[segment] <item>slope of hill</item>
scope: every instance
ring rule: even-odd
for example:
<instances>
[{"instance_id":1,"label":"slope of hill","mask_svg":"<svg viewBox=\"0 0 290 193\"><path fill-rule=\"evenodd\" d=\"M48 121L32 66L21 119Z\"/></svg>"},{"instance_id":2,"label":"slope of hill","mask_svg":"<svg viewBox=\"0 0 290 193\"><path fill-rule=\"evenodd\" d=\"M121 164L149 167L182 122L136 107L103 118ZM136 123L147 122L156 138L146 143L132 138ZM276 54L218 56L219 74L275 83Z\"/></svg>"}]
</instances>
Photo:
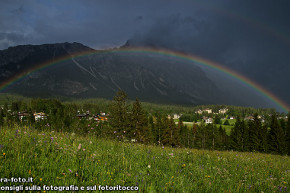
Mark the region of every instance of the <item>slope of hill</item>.
<instances>
[{"instance_id":1,"label":"slope of hill","mask_svg":"<svg viewBox=\"0 0 290 193\"><path fill-rule=\"evenodd\" d=\"M125 90L132 99L138 96L141 100L151 102L193 105L202 104L229 104L262 107L266 104L256 96L252 95L248 92L246 97L242 97L231 90L227 91L226 85L211 78L211 75L196 65L179 59L147 53L113 52L96 51L97 54L75 57L74 54L94 50L79 43L58 43L60 44L26 45L13 47L0 51L0 81L4 82L21 73L27 72L27 75L19 81L8 87L2 92L15 93L27 96L45 97L56 96L63 96L77 98L84 98L101 97L111 99L117 90L121 89ZM32 71L40 65L44 63L54 63L60 57L68 59L60 62L37 71Z\"/></svg>"}]
</instances>

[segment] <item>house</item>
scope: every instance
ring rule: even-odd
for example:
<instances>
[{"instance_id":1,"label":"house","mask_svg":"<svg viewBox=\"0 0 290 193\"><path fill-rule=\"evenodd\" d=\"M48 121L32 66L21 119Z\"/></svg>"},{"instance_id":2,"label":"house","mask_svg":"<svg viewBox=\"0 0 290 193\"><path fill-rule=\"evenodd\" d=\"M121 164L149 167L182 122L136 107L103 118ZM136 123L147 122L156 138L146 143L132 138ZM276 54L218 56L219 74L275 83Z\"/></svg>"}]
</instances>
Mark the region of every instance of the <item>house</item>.
<instances>
[{"instance_id":1,"label":"house","mask_svg":"<svg viewBox=\"0 0 290 193\"><path fill-rule=\"evenodd\" d=\"M21 112L18 112L18 114L19 120L23 121L23 120L27 119L27 118L29 115L30 114L25 111Z\"/></svg>"},{"instance_id":2,"label":"house","mask_svg":"<svg viewBox=\"0 0 290 193\"><path fill-rule=\"evenodd\" d=\"M254 120L254 117L253 116L250 116L246 117L243 119L249 121L250 120Z\"/></svg>"},{"instance_id":3,"label":"house","mask_svg":"<svg viewBox=\"0 0 290 193\"><path fill-rule=\"evenodd\" d=\"M224 109L219 109L219 114L224 114L229 110L226 108L222 108Z\"/></svg>"},{"instance_id":4,"label":"house","mask_svg":"<svg viewBox=\"0 0 290 193\"><path fill-rule=\"evenodd\" d=\"M206 124L212 124L213 123L213 119L212 118L204 117L203 116L203 120L204 120Z\"/></svg>"},{"instance_id":5,"label":"house","mask_svg":"<svg viewBox=\"0 0 290 193\"><path fill-rule=\"evenodd\" d=\"M179 119L180 117L181 116L177 114L173 114L173 119Z\"/></svg>"},{"instance_id":6,"label":"house","mask_svg":"<svg viewBox=\"0 0 290 193\"><path fill-rule=\"evenodd\" d=\"M107 121L108 120L108 116L104 113L99 113L101 114L94 115L93 117L95 121Z\"/></svg>"},{"instance_id":7,"label":"house","mask_svg":"<svg viewBox=\"0 0 290 193\"><path fill-rule=\"evenodd\" d=\"M100 112L101 117L102 116L106 116L106 113L104 112Z\"/></svg>"},{"instance_id":8,"label":"house","mask_svg":"<svg viewBox=\"0 0 290 193\"><path fill-rule=\"evenodd\" d=\"M181 115L175 114L174 113L172 117L172 115L168 115L168 119L172 119L171 118L175 119L179 119Z\"/></svg>"},{"instance_id":9,"label":"house","mask_svg":"<svg viewBox=\"0 0 290 193\"><path fill-rule=\"evenodd\" d=\"M42 112L38 113L34 112L36 113L34 113L35 121L47 119L47 115L46 114Z\"/></svg>"},{"instance_id":10,"label":"house","mask_svg":"<svg viewBox=\"0 0 290 193\"><path fill-rule=\"evenodd\" d=\"M209 113L207 114L210 114L212 113L212 109L208 109L208 108L202 111Z\"/></svg>"},{"instance_id":11,"label":"house","mask_svg":"<svg viewBox=\"0 0 290 193\"><path fill-rule=\"evenodd\" d=\"M109 119L105 116L101 116L98 118L102 121L107 121Z\"/></svg>"},{"instance_id":12,"label":"house","mask_svg":"<svg viewBox=\"0 0 290 193\"><path fill-rule=\"evenodd\" d=\"M204 113L203 112L203 111L199 109L200 110L195 111L195 113L200 114Z\"/></svg>"},{"instance_id":13,"label":"house","mask_svg":"<svg viewBox=\"0 0 290 193\"><path fill-rule=\"evenodd\" d=\"M76 115L77 118L82 119L86 119L90 116L89 115L88 113L84 114L85 113Z\"/></svg>"},{"instance_id":14,"label":"house","mask_svg":"<svg viewBox=\"0 0 290 193\"><path fill-rule=\"evenodd\" d=\"M200 110L195 111L195 113L200 114L204 113L202 112L207 112L208 114L212 114L212 109L209 109L207 108L203 110L198 109Z\"/></svg>"}]
</instances>

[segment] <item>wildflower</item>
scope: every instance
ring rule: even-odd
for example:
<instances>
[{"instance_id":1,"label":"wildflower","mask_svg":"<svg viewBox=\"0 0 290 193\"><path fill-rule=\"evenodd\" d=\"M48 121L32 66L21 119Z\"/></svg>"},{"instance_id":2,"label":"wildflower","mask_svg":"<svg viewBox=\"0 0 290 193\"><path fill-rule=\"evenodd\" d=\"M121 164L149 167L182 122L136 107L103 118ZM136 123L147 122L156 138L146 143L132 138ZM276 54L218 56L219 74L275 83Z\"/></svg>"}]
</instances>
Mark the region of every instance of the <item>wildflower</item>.
<instances>
[{"instance_id":1,"label":"wildflower","mask_svg":"<svg viewBox=\"0 0 290 193\"><path fill-rule=\"evenodd\" d=\"M28 171L29 175L31 174L31 170Z\"/></svg>"},{"instance_id":2,"label":"wildflower","mask_svg":"<svg viewBox=\"0 0 290 193\"><path fill-rule=\"evenodd\" d=\"M113 132L116 133L116 131Z\"/></svg>"},{"instance_id":3,"label":"wildflower","mask_svg":"<svg viewBox=\"0 0 290 193\"><path fill-rule=\"evenodd\" d=\"M38 180L42 181L42 178L41 178Z\"/></svg>"},{"instance_id":4,"label":"wildflower","mask_svg":"<svg viewBox=\"0 0 290 193\"><path fill-rule=\"evenodd\" d=\"M73 170L69 169L69 172L72 173L72 171Z\"/></svg>"},{"instance_id":5,"label":"wildflower","mask_svg":"<svg viewBox=\"0 0 290 193\"><path fill-rule=\"evenodd\" d=\"M185 167L186 165L187 164L183 164L182 167Z\"/></svg>"},{"instance_id":6,"label":"wildflower","mask_svg":"<svg viewBox=\"0 0 290 193\"><path fill-rule=\"evenodd\" d=\"M78 146L78 150L80 150L82 145L83 144L79 144Z\"/></svg>"},{"instance_id":7,"label":"wildflower","mask_svg":"<svg viewBox=\"0 0 290 193\"><path fill-rule=\"evenodd\" d=\"M51 137L51 142L53 142L53 137Z\"/></svg>"},{"instance_id":8,"label":"wildflower","mask_svg":"<svg viewBox=\"0 0 290 193\"><path fill-rule=\"evenodd\" d=\"M151 165L148 165L148 168L151 168Z\"/></svg>"}]
</instances>

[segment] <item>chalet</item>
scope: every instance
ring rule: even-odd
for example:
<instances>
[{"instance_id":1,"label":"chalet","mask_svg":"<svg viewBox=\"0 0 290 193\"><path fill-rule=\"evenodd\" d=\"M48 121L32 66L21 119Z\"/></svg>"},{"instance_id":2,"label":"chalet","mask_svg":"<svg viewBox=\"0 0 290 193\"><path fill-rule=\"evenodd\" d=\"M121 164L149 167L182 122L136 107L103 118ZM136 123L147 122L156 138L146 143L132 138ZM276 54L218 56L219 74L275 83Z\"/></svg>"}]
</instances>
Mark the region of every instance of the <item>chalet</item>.
<instances>
[{"instance_id":1,"label":"chalet","mask_svg":"<svg viewBox=\"0 0 290 193\"><path fill-rule=\"evenodd\" d=\"M200 110L195 111L195 113L200 114L204 113L203 112L203 111L199 109Z\"/></svg>"},{"instance_id":2,"label":"chalet","mask_svg":"<svg viewBox=\"0 0 290 193\"><path fill-rule=\"evenodd\" d=\"M219 114L224 114L229 110L226 108L222 108L224 109L219 109Z\"/></svg>"},{"instance_id":3,"label":"chalet","mask_svg":"<svg viewBox=\"0 0 290 193\"><path fill-rule=\"evenodd\" d=\"M106 116L106 113L104 112L100 112L100 116Z\"/></svg>"},{"instance_id":4,"label":"chalet","mask_svg":"<svg viewBox=\"0 0 290 193\"><path fill-rule=\"evenodd\" d=\"M168 115L168 119L171 119L171 117L174 119L179 119L181 115L177 114L173 114L173 117L172 115Z\"/></svg>"},{"instance_id":5,"label":"chalet","mask_svg":"<svg viewBox=\"0 0 290 193\"><path fill-rule=\"evenodd\" d=\"M93 117L95 121L107 121L108 120L108 116L104 113L99 113L101 114L94 115Z\"/></svg>"},{"instance_id":6,"label":"chalet","mask_svg":"<svg viewBox=\"0 0 290 193\"><path fill-rule=\"evenodd\" d=\"M179 119L181 115L177 114L173 114L173 119Z\"/></svg>"},{"instance_id":7,"label":"chalet","mask_svg":"<svg viewBox=\"0 0 290 193\"><path fill-rule=\"evenodd\" d=\"M28 115L29 117L29 112L28 114L25 110L24 112L18 112L19 121L20 119L21 121L27 119Z\"/></svg>"},{"instance_id":8,"label":"chalet","mask_svg":"<svg viewBox=\"0 0 290 193\"><path fill-rule=\"evenodd\" d=\"M204 117L203 118L204 122L207 124L212 124L213 123L213 119L212 118Z\"/></svg>"},{"instance_id":9,"label":"chalet","mask_svg":"<svg viewBox=\"0 0 290 193\"><path fill-rule=\"evenodd\" d=\"M208 109L208 108L202 111L209 113L207 114L210 114L212 113L212 109Z\"/></svg>"},{"instance_id":10,"label":"chalet","mask_svg":"<svg viewBox=\"0 0 290 193\"><path fill-rule=\"evenodd\" d=\"M38 113L34 112L36 113L34 113L35 121L47 119L47 115L46 114L42 112Z\"/></svg>"},{"instance_id":11,"label":"chalet","mask_svg":"<svg viewBox=\"0 0 290 193\"><path fill-rule=\"evenodd\" d=\"M80 119L88 119L89 115L88 113L84 114L77 114L76 117Z\"/></svg>"},{"instance_id":12,"label":"chalet","mask_svg":"<svg viewBox=\"0 0 290 193\"><path fill-rule=\"evenodd\" d=\"M250 116L246 117L243 119L249 121L250 120L254 120L254 117L253 116Z\"/></svg>"},{"instance_id":13,"label":"chalet","mask_svg":"<svg viewBox=\"0 0 290 193\"><path fill-rule=\"evenodd\" d=\"M105 116L101 116L98 118L102 121L107 121L109 119Z\"/></svg>"},{"instance_id":14,"label":"chalet","mask_svg":"<svg viewBox=\"0 0 290 193\"><path fill-rule=\"evenodd\" d=\"M200 114L204 113L202 112L207 112L208 114L212 114L212 109L207 109L209 108L202 110L200 110L200 109L196 111L195 112L195 113Z\"/></svg>"}]
</instances>

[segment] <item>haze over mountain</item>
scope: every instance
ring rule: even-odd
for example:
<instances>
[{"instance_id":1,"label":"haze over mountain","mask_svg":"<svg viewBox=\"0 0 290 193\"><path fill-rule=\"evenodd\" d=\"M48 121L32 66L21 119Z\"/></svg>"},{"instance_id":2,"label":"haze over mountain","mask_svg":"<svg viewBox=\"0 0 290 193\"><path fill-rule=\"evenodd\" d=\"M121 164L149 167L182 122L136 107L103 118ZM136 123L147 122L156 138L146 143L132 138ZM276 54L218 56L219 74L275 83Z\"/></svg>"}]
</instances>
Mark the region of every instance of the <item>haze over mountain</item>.
<instances>
[{"instance_id":1,"label":"haze over mountain","mask_svg":"<svg viewBox=\"0 0 290 193\"><path fill-rule=\"evenodd\" d=\"M96 54L85 55L80 57L74 57L78 53L94 50L79 43L58 43L56 44L32 45L22 45L10 48L0 51L0 81L3 82L25 72L26 74L22 79L7 87L2 92L16 93L28 96L39 97L61 96L77 98L86 98L99 97L111 99L119 88L126 91L131 99L137 97L144 101L159 103L182 104L190 105L205 104L226 104L261 107L274 107L255 93L238 82L226 77L218 72L203 68L192 62L172 57L152 53L118 52L118 48L112 52L96 51ZM62 57L67 57L68 59L37 71L32 70L44 63L54 63L57 59ZM130 47L129 42L122 47Z\"/></svg>"}]
</instances>

